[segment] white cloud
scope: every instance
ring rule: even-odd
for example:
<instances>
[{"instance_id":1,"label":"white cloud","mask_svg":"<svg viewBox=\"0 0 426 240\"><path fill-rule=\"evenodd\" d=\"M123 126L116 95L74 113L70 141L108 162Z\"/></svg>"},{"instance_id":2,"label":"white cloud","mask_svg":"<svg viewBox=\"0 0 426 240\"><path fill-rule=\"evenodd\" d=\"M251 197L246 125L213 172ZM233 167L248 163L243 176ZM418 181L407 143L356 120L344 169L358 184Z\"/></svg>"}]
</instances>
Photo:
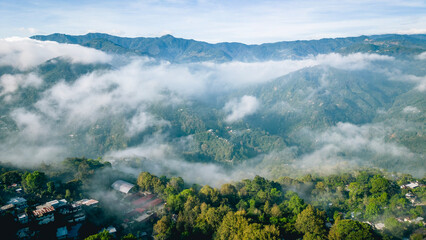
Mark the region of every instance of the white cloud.
<instances>
[{"instance_id":1,"label":"white cloud","mask_svg":"<svg viewBox=\"0 0 426 240\"><path fill-rule=\"evenodd\" d=\"M315 58L318 63L322 65L326 65L337 68L341 69L352 70L358 70L367 68L373 61L392 61L396 58L393 57L375 54L356 53L347 55L345 56L340 54L334 53L330 53L332 54L320 55L316 56Z\"/></svg>"},{"instance_id":2,"label":"white cloud","mask_svg":"<svg viewBox=\"0 0 426 240\"><path fill-rule=\"evenodd\" d=\"M51 131L49 130L49 126L45 125L41 116L35 113L27 111L21 108L13 111L11 114L17 125L17 126L20 130L21 134L25 136L26 138L35 140L40 138L43 136L51 134Z\"/></svg>"},{"instance_id":3,"label":"white cloud","mask_svg":"<svg viewBox=\"0 0 426 240\"><path fill-rule=\"evenodd\" d=\"M164 175L162 174L181 176L187 182L202 184L209 184L217 186L236 178L236 176L230 176L222 167L212 163L199 163L187 162L179 158L177 154L178 149L167 143L163 136L155 135L139 146L133 147L118 151L107 153L104 158L105 159L114 163L115 161L119 166L121 161L128 159L138 159L143 163L140 169L131 168L125 170L138 174L142 171L148 171L157 175Z\"/></svg>"},{"instance_id":4,"label":"white cloud","mask_svg":"<svg viewBox=\"0 0 426 240\"><path fill-rule=\"evenodd\" d=\"M395 143L386 141L386 138L393 132L390 128L386 127L382 124L368 124L359 126L349 123L339 123L334 127L332 127L322 132L312 133L311 137L315 140L315 149L313 152L303 155L298 163L304 167L311 167L316 166L328 167L337 165L340 163L345 163L349 162L353 165L360 165L369 164L368 161L378 156L383 156L390 159L391 158L404 159L409 160L415 156L410 150L403 146ZM345 156L340 155L345 153Z\"/></svg>"},{"instance_id":5,"label":"white cloud","mask_svg":"<svg viewBox=\"0 0 426 240\"><path fill-rule=\"evenodd\" d=\"M421 112L417 107L409 106L408 106L404 108L402 112L408 114L416 114Z\"/></svg>"},{"instance_id":6,"label":"white cloud","mask_svg":"<svg viewBox=\"0 0 426 240\"><path fill-rule=\"evenodd\" d=\"M145 130L149 127L156 126L160 126L169 125L170 123L164 120L160 119L158 119L150 114L146 112L140 111L131 118L127 125L128 125L127 134L129 136L133 136Z\"/></svg>"},{"instance_id":7,"label":"white cloud","mask_svg":"<svg viewBox=\"0 0 426 240\"><path fill-rule=\"evenodd\" d=\"M225 121L229 123L230 123L241 120L245 117L254 113L258 110L260 104L256 97L245 95L239 100L234 99L226 103L224 107L224 111L228 113L230 113L226 116Z\"/></svg>"},{"instance_id":8,"label":"white cloud","mask_svg":"<svg viewBox=\"0 0 426 240\"><path fill-rule=\"evenodd\" d=\"M0 86L2 89L1 93L0 91L0 96L7 94L9 94L15 92L19 87L23 87L24 88L32 86L33 87L39 87L43 82L43 81L40 77L33 73L31 73L26 75L22 74L10 75L12 74L5 74L0 77Z\"/></svg>"},{"instance_id":9,"label":"white cloud","mask_svg":"<svg viewBox=\"0 0 426 240\"><path fill-rule=\"evenodd\" d=\"M69 58L74 63L95 63L100 62L105 63L111 60L112 57L100 51L93 49L71 44L60 44L55 42L45 41L39 41L27 38L22 38L12 37L14 38L0 39L0 66L5 65L9 65L24 70L38 65L52 58L61 57Z\"/></svg>"},{"instance_id":10,"label":"white cloud","mask_svg":"<svg viewBox=\"0 0 426 240\"><path fill-rule=\"evenodd\" d=\"M426 60L426 52L423 52L418 55L417 56L416 58L422 60Z\"/></svg>"},{"instance_id":11,"label":"white cloud","mask_svg":"<svg viewBox=\"0 0 426 240\"><path fill-rule=\"evenodd\" d=\"M404 76L400 76L396 79L399 80L413 82L417 85L416 86L415 89L421 92L425 92L426 90L426 76L422 76L408 75L402 75Z\"/></svg>"}]
</instances>

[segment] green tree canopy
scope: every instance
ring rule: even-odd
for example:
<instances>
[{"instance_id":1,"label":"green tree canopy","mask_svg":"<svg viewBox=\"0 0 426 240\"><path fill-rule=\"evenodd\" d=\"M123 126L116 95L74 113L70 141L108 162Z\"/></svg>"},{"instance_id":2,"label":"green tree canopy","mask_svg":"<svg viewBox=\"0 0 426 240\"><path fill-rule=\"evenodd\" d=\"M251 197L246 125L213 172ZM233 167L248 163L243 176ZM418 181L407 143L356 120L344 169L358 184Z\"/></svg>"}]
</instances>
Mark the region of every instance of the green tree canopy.
<instances>
[{"instance_id":1,"label":"green tree canopy","mask_svg":"<svg viewBox=\"0 0 426 240\"><path fill-rule=\"evenodd\" d=\"M330 240L369 240L376 239L372 227L365 223L363 223L353 220L339 220L331 228L328 236Z\"/></svg>"},{"instance_id":2,"label":"green tree canopy","mask_svg":"<svg viewBox=\"0 0 426 240\"><path fill-rule=\"evenodd\" d=\"M297 217L295 225L296 229L300 232L310 237L310 239L325 239L326 234L325 223L325 212L320 211L316 209L310 205L308 205L306 209L301 212Z\"/></svg>"}]
</instances>

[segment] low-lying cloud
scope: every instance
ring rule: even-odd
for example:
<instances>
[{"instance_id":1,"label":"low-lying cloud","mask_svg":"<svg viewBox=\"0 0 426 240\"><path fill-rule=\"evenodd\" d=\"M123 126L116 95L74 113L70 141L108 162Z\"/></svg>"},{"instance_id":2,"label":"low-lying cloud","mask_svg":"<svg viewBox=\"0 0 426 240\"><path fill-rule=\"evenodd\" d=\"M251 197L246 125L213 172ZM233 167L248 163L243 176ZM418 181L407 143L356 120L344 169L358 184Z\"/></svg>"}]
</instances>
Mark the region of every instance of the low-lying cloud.
<instances>
[{"instance_id":1,"label":"low-lying cloud","mask_svg":"<svg viewBox=\"0 0 426 240\"><path fill-rule=\"evenodd\" d=\"M97 62L105 63L110 61L113 58L107 54L97 50L76 45L68 44L60 44L56 42L46 41L39 41L27 38L22 38L14 37L12 38L0 39L0 66L10 65L21 70L25 70L43 63L48 60L58 57L62 57L69 58L74 63L99 63Z\"/></svg>"},{"instance_id":2,"label":"low-lying cloud","mask_svg":"<svg viewBox=\"0 0 426 240\"><path fill-rule=\"evenodd\" d=\"M43 82L43 81L40 77L33 73L29 73L31 74L17 74L13 75L9 74L5 74L0 77L0 85L1 89L0 96L13 93L19 89L20 87L24 88L29 87L39 87Z\"/></svg>"},{"instance_id":3,"label":"low-lying cloud","mask_svg":"<svg viewBox=\"0 0 426 240\"><path fill-rule=\"evenodd\" d=\"M421 113L421 111L416 107L410 106L405 107L402 111L403 113L410 114L414 114Z\"/></svg>"},{"instance_id":4,"label":"low-lying cloud","mask_svg":"<svg viewBox=\"0 0 426 240\"><path fill-rule=\"evenodd\" d=\"M228 114L225 119L226 122L231 123L238 121L249 115L250 115L256 112L259 108L260 104L256 97L252 96L245 95L238 100L234 99L226 103L224 107L224 111L228 113Z\"/></svg>"}]
</instances>

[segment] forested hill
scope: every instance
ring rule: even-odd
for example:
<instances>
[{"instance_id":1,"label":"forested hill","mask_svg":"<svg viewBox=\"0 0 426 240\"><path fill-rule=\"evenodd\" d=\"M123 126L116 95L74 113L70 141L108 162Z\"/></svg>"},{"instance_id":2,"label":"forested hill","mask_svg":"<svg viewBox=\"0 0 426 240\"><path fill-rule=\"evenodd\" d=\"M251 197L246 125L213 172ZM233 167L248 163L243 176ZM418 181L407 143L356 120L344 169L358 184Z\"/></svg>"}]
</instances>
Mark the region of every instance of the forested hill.
<instances>
[{"instance_id":1,"label":"forested hill","mask_svg":"<svg viewBox=\"0 0 426 240\"><path fill-rule=\"evenodd\" d=\"M212 44L205 42L180 38L176 38L171 35L165 35L161 37L149 38L141 37L133 38L121 37L100 33L89 33L85 35L69 35L56 33L49 35L37 35L30 38L45 41L53 41L61 43L77 44L101 50L110 53L142 55L173 62L187 62L210 61L224 62L233 61L260 61L290 59L296 59L312 55L325 54L335 52L345 54L357 52L382 54L396 56L408 56L421 53L426 50L426 34L406 35L399 35L393 34L351 37L343 38L297 41L286 41L256 45L248 45L240 43L230 43L226 42L222 43Z\"/></svg>"}]
</instances>

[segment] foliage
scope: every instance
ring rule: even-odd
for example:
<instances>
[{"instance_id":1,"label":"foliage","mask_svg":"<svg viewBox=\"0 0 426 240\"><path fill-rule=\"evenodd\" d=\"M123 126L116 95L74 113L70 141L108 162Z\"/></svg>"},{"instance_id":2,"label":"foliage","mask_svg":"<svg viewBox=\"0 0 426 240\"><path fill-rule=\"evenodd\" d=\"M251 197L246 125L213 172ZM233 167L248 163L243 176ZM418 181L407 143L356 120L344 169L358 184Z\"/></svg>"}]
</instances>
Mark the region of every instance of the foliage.
<instances>
[{"instance_id":1,"label":"foliage","mask_svg":"<svg viewBox=\"0 0 426 240\"><path fill-rule=\"evenodd\" d=\"M97 234L92 235L84 239L87 240L111 240L115 238L106 230L103 230L103 231Z\"/></svg>"},{"instance_id":2,"label":"foliage","mask_svg":"<svg viewBox=\"0 0 426 240\"><path fill-rule=\"evenodd\" d=\"M331 240L339 240L343 239L352 240L369 240L376 239L373 230L369 225L365 223L361 223L357 221L351 220L340 220L330 229L329 238Z\"/></svg>"}]
</instances>

